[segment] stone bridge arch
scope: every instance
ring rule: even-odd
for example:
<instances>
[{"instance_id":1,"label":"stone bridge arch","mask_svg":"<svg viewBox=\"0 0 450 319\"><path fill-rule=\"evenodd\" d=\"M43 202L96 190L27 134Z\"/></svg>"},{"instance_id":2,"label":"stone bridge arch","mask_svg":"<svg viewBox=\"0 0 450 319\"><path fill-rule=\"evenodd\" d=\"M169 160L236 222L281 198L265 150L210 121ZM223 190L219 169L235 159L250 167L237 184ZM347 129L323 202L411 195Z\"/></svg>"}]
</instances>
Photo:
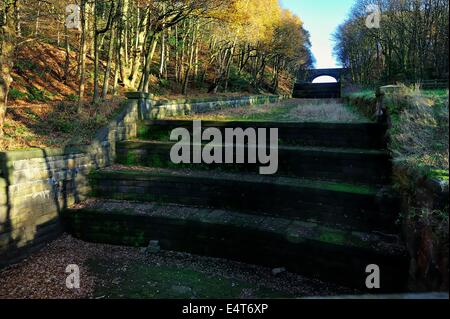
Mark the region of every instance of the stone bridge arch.
<instances>
[{"instance_id":1,"label":"stone bridge arch","mask_svg":"<svg viewBox=\"0 0 450 319\"><path fill-rule=\"evenodd\" d=\"M344 80L348 70L344 68L329 68L327 69L317 69L299 70L297 74L296 81L294 88L293 97L298 98L341 98L341 82ZM317 78L322 76L329 76L335 79L338 83L311 83Z\"/></svg>"}]
</instances>

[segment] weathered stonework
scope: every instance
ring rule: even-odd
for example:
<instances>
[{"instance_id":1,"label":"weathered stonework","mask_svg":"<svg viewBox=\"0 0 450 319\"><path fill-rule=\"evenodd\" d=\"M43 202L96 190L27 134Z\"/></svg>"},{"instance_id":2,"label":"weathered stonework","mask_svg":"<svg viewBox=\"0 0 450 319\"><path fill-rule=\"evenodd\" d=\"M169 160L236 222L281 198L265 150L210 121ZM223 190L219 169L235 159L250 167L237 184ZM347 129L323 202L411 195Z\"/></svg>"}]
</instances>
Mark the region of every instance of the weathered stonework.
<instances>
[{"instance_id":1,"label":"weathered stonework","mask_svg":"<svg viewBox=\"0 0 450 319\"><path fill-rule=\"evenodd\" d=\"M393 165L393 178L398 190L401 200L401 214L402 234L407 246L410 257L409 282L409 290L414 291L448 291L449 283L448 222L441 225L434 225L433 221L416 215L418 211L424 210L429 212L438 211L448 211L449 201L449 185L448 180L442 180L429 176L423 176L418 172L409 171L400 165ZM347 97L347 102L355 106L357 110L366 116L381 123L385 123L389 129L392 128L392 120L388 107L389 99L403 88L398 85L389 85L378 88L375 97ZM443 231L446 227L447 231Z\"/></svg>"},{"instance_id":2,"label":"weathered stonework","mask_svg":"<svg viewBox=\"0 0 450 319\"><path fill-rule=\"evenodd\" d=\"M405 183L401 185L400 192L402 196L402 203L401 208L403 217L402 222L403 234L406 242L410 257L409 280L409 289L412 291L448 291L449 285L449 253L448 230L448 222L437 220L433 217L428 217L425 215L420 215L424 212L448 211L449 203L449 185L448 180L446 181L424 176L415 176L406 172L400 167L394 167L394 175L399 176L403 176Z\"/></svg>"},{"instance_id":3,"label":"weathered stonework","mask_svg":"<svg viewBox=\"0 0 450 319\"><path fill-rule=\"evenodd\" d=\"M140 108L144 119L160 119L166 116L170 116L183 115L191 113L203 113L221 108L240 107L250 105L256 105L270 103L274 103L291 97L290 96L270 95L249 96L237 97L222 97L193 99L182 99L170 100L156 99L151 95L147 95L137 94L133 92L126 95L135 98L137 97L141 99Z\"/></svg>"},{"instance_id":4,"label":"weathered stonework","mask_svg":"<svg viewBox=\"0 0 450 319\"><path fill-rule=\"evenodd\" d=\"M138 113L138 100L129 99L125 108L121 114L106 127L99 131L91 145L80 147L57 149L38 149L22 151L0 152L0 267L4 266L19 260L32 251L40 247L53 238L60 234L61 228L59 216L62 210L85 198L90 191L87 176L92 170L106 166L112 163L115 157L115 146L116 142L135 136L137 131Z\"/></svg>"},{"instance_id":5,"label":"weathered stonework","mask_svg":"<svg viewBox=\"0 0 450 319\"><path fill-rule=\"evenodd\" d=\"M139 120L152 118L162 114L174 114L173 110L193 110L197 111L226 106L240 106L265 103L277 101L285 97L275 96L258 96L227 99L178 100L170 101L154 100L152 95L136 92L126 94L128 99L122 113L107 126L100 130L91 145L86 146L58 149L38 149L22 151L0 152L0 267L16 262L60 234L62 230L59 216L62 210L84 199L91 191L87 178L88 174L95 169L102 168L111 164L115 161L116 153L116 142L125 140L137 136L137 125Z\"/></svg>"}]
</instances>

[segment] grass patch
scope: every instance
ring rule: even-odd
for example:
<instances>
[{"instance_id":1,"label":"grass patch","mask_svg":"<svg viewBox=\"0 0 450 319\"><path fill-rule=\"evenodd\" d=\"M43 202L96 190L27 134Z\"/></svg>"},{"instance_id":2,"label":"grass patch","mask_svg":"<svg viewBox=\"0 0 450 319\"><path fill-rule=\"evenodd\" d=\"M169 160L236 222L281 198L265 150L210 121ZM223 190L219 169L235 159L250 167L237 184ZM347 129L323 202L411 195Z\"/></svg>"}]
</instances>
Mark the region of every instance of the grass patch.
<instances>
[{"instance_id":1,"label":"grass patch","mask_svg":"<svg viewBox=\"0 0 450 319\"><path fill-rule=\"evenodd\" d=\"M12 100L21 100L26 98L27 96L27 94L22 92L19 90L15 88L11 88L9 92L8 97Z\"/></svg>"},{"instance_id":2,"label":"grass patch","mask_svg":"<svg viewBox=\"0 0 450 319\"><path fill-rule=\"evenodd\" d=\"M448 96L448 89L425 89L427 90L422 90L422 94L428 97L436 98L436 97L440 98L438 97L444 98Z\"/></svg>"},{"instance_id":3,"label":"grass patch","mask_svg":"<svg viewBox=\"0 0 450 319\"><path fill-rule=\"evenodd\" d=\"M87 104L83 105L83 110L79 115L77 112L77 102L65 102L51 103L44 106L24 107L13 107L8 109L4 129L5 134L0 140L0 149L5 151L22 149L66 147L75 146L88 145L101 127L105 126L123 108L121 100L114 100L94 106Z\"/></svg>"},{"instance_id":4,"label":"grass patch","mask_svg":"<svg viewBox=\"0 0 450 319\"><path fill-rule=\"evenodd\" d=\"M442 90L434 90L422 91L418 86L410 87L401 85L399 90L386 97L387 107L392 119L392 127L389 132L390 140L389 146L393 154L395 166L394 173L395 186L400 192L404 200L405 206L401 215L401 221L406 227L408 236L415 242L427 243L433 250L433 255L440 256L436 262L439 263L439 258L448 259L448 203L442 198L429 195L430 190L424 184L424 180L431 178L448 184L449 176L449 118L448 89L444 95ZM417 248L412 247L419 253Z\"/></svg>"},{"instance_id":5,"label":"grass patch","mask_svg":"<svg viewBox=\"0 0 450 319\"><path fill-rule=\"evenodd\" d=\"M428 91L424 92L418 86L410 87L402 85L399 91L387 97L387 106L392 119L392 128L390 131L390 148L393 153L396 164L425 174L432 174L433 171L448 171L449 167L449 117L448 90L445 96L441 90Z\"/></svg>"},{"instance_id":6,"label":"grass patch","mask_svg":"<svg viewBox=\"0 0 450 319\"><path fill-rule=\"evenodd\" d=\"M354 123L369 122L366 118L356 113L350 108L336 100L301 100L293 99L291 100L270 104L233 108L227 108L215 111L199 114L192 114L181 116L170 117L170 119L187 120L222 121L264 121L287 122L305 122L342 123Z\"/></svg>"},{"instance_id":7,"label":"grass patch","mask_svg":"<svg viewBox=\"0 0 450 319\"><path fill-rule=\"evenodd\" d=\"M348 107L354 112L362 116L372 120L376 120L376 115L377 111L376 109L377 105L377 101L376 94L374 90L366 89L361 90L347 94L344 98L348 102Z\"/></svg>"},{"instance_id":8,"label":"grass patch","mask_svg":"<svg viewBox=\"0 0 450 319\"><path fill-rule=\"evenodd\" d=\"M347 95L347 97L352 98L359 98L372 99L376 98L376 94L375 90L365 89L362 90L357 92L354 92Z\"/></svg>"},{"instance_id":9,"label":"grass patch","mask_svg":"<svg viewBox=\"0 0 450 319\"><path fill-rule=\"evenodd\" d=\"M284 298L293 297L286 293L254 285L241 280L232 279L221 276L208 274L184 267L153 266L138 262L132 264L127 267L110 267L110 260L91 260L89 263L89 269L99 276L105 284L96 286L95 296L103 296L107 298L166 299L208 299L212 298L225 299L236 299L241 297L246 290L252 290L253 294L260 298Z\"/></svg>"},{"instance_id":10,"label":"grass patch","mask_svg":"<svg viewBox=\"0 0 450 319\"><path fill-rule=\"evenodd\" d=\"M441 170L433 169L435 170L430 170L429 175L430 178L437 179L443 181L449 181L449 171L447 170Z\"/></svg>"}]
</instances>

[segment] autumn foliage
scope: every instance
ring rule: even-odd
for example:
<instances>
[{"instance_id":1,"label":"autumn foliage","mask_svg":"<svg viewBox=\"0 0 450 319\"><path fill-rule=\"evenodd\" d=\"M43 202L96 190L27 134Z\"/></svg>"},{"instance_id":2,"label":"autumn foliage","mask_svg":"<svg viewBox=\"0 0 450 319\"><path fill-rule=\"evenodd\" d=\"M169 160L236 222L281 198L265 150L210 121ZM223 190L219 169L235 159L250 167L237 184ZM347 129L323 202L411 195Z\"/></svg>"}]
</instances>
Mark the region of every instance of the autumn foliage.
<instances>
[{"instance_id":1,"label":"autumn foliage","mask_svg":"<svg viewBox=\"0 0 450 319\"><path fill-rule=\"evenodd\" d=\"M124 90L137 90L153 93L155 80L162 85L173 83L184 94L188 94L191 87L204 86L209 93L225 92L232 90L278 92L280 78L292 79L297 69L310 67L313 60L310 50L309 35L299 18L289 11L283 10L277 0L100 0L1 0L2 34L8 31L11 36L0 38L2 48L11 47L19 52L24 44L36 41L56 46L65 51L66 58L62 66L64 71L60 82L77 82L77 93L80 103L88 99L96 102ZM77 17L80 22L78 29L67 28L68 15L67 6L77 4L81 8ZM1 61L7 74L11 71L6 66L15 61L5 52ZM2 81L3 102L0 117L4 114L6 97L8 88ZM71 69L75 55L76 70Z\"/></svg>"}]
</instances>

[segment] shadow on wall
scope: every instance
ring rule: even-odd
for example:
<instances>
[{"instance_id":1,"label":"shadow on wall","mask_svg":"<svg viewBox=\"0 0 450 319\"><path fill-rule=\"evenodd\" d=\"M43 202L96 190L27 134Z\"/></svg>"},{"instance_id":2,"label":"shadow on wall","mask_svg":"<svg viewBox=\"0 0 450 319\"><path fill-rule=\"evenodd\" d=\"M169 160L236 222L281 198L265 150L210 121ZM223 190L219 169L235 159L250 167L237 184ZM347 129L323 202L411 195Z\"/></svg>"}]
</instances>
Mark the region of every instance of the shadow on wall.
<instances>
[{"instance_id":1,"label":"shadow on wall","mask_svg":"<svg viewBox=\"0 0 450 319\"><path fill-rule=\"evenodd\" d=\"M64 209L86 198L90 192L88 176L91 171L110 165L114 161L115 153L115 143L136 136L139 117L139 106L143 100L139 92L135 97L131 96L123 105L119 114L106 126L99 130L90 145L75 147L65 147L61 149L48 149L36 148L24 151L0 152L0 267L10 264L19 260L56 237L62 232L60 215ZM31 130L42 130L40 126L33 126Z\"/></svg>"},{"instance_id":2,"label":"shadow on wall","mask_svg":"<svg viewBox=\"0 0 450 319\"><path fill-rule=\"evenodd\" d=\"M103 150L101 162L95 153L85 153L69 148L61 150L34 149L30 151L0 152L0 268L20 260L62 233L60 215L63 210L72 205L83 200L90 190L88 185L87 176L91 170L100 168L105 162L110 163L110 153Z\"/></svg>"}]
</instances>

